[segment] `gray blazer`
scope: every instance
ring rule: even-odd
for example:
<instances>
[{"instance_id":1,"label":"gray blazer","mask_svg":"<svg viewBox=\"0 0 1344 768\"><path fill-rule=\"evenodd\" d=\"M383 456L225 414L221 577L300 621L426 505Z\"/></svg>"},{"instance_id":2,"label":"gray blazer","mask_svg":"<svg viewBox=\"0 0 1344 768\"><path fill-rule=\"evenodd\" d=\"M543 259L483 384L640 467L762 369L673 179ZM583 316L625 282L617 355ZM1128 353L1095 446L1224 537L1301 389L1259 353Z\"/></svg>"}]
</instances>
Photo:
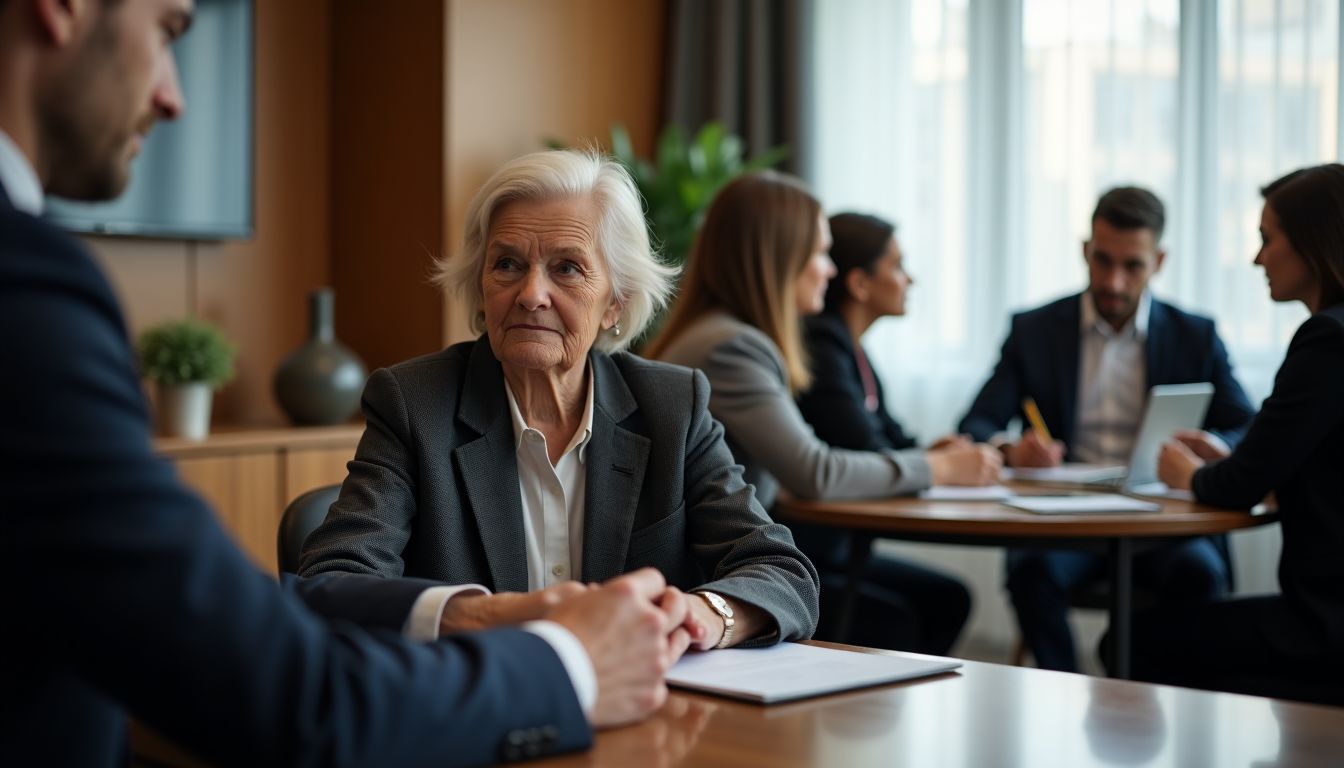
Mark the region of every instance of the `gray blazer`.
<instances>
[{"instance_id":1,"label":"gray blazer","mask_svg":"<svg viewBox=\"0 0 1344 768\"><path fill-rule=\"evenodd\" d=\"M788 528L770 521L723 440L723 427L708 414L709 387L703 374L629 355L592 353L588 359L595 379L592 436L587 449L582 581L601 581L644 566L659 568L669 583L684 590L703 587L763 609L774 618L779 632L759 641L809 638L818 619L818 578L814 567L795 546ZM307 539L299 571L302 576L333 572L422 577L454 584L478 582L500 592L528 590L523 516L513 430L500 364L484 338L374 372L362 397L367 425L339 497L324 523Z\"/></svg>"},{"instance_id":2,"label":"gray blazer","mask_svg":"<svg viewBox=\"0 0 1344 768\"><path fill-rule=\"evenodd\" d=\"M758 500L768 509L773 506L780 486L799 498L836 499L892 496L922 490L931 484L931 472L923 449L877 452L833 448L819 439L803 418L789 390L784 362L777 345L759 329L722 312L712 312L689 327L660 356L665 361L703 370L712 386L710 412L724 424L732 451L744 467L745 478L756 487Z\"/></svg>"}]
</instances>

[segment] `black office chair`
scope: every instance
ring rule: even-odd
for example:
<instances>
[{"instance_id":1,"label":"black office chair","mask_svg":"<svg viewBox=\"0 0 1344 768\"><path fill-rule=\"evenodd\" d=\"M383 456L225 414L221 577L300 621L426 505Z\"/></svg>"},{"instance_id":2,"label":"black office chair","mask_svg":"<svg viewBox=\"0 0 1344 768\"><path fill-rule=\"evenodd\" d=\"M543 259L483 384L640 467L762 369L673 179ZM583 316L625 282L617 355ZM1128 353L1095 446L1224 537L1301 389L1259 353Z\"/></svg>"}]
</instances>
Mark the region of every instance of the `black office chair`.
<instances>
[{"instance_id":1,"label":"black office chair","mask_svg":"<svg viewBox=\"0 0 1344 768\"><path fill-rule=\"evenodd\" d=\"M285 509L279 526L277 542L278 565L281 572L297 573L303 546L306 539L324 520L330 507L339 496L340 484L321 487L307 492L294 499Z\"/></svg>"}]
</instances>

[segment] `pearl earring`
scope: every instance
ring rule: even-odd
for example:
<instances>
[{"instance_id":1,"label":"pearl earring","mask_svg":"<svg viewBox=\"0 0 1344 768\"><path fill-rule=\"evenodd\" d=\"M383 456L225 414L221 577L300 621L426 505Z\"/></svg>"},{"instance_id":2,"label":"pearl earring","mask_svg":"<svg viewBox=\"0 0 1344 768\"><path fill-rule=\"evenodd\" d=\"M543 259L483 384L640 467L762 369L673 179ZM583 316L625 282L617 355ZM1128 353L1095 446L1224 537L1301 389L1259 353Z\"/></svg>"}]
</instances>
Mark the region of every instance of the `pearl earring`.
<instances>
[{"instance_id":1,"label":"pearl earring","mask_svg":"<svg viewBox=\"0 0 1344 768\"><path fill-rule=\"evenodd\" d=\"M613 335L617 337L621 336L622 330L618 322L612 326L612 331Z\"/></svg>"}]
</instances>

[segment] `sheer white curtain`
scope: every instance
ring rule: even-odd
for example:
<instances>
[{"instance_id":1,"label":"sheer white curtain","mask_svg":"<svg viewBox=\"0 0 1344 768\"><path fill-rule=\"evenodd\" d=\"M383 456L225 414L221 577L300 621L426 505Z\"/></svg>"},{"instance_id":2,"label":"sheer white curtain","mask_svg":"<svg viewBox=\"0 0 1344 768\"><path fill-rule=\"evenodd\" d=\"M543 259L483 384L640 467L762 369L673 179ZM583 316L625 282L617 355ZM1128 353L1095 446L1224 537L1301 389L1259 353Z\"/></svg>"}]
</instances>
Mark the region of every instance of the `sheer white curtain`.
<instances>
[{"instance_id":1,"label":"sheer white curtain","mask_svg":"<svg viewBox=\"0 0 1344 768\"><path fill-rule=\"evenodd\" d=\"M1252 259L1258 246L1259 186L1296 167L1336 159L1340 142L1340 20L1337 0L826 0L817 4L815 24L815 188L829 211L861 210L893 219L915 281L907 318L880 321L865 339L898 417L926 441L953 428L995 361L1011 312L1080 290L1087 280L1080 253L1096 198L1108 186L1134 182L1152 188L1168 205L1168 266L1152 285L1157 295L1216 318L1240 379L1257 402L1266 395L1291 333L1306 315L1299 306L1273 306ZM1235 536L1240 587L1254 591L1273 589L1278 533Z\"/></svg>"}]
</instances>

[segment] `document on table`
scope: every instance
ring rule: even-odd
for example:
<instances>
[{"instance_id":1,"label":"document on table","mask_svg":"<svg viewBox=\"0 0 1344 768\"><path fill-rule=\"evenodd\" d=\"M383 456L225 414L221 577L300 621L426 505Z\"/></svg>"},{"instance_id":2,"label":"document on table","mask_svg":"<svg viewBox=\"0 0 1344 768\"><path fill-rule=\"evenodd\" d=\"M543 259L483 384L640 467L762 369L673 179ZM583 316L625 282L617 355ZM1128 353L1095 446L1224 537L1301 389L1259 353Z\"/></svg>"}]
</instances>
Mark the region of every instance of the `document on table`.
<instances>
[{"instance_id":1,"label":"document on table","mask_svg":"<svg viewBox=\"0 0 1344 768\"><path fill-rule=\"evenodd\" d=\"M1002 470L1004 479L1027 481L1065 483L1085 483L1122 478L1127 473L1127 467L1123 465L1106 465L1079 463L1065 463L1056 467L1014 468Z\"/></svg>"},{"instance_id":2,"label":"document on table","mask_svg":"<svg viewBox=\"0 0 1344 768\"><path fill-rule=\"evenodd\" d=\"M669 685L767 704L944 673L962 666L957 660L911 655L894 655L862 653L791 643L782 643L773 647L754 649L727 649L687 654L668 672L667 681Z\"/></svg>"},{"instance_id":3,"label":"document on table","mask_svg":"<svg viewBox=\"0 0 1344 768\"><path fill-rule=\"evenodd\" d=\"M979 487L968 486L938 485L929 488L919 493L919 498L928 500L949 501L1001 501L1013 497L1014 493L1008 488L1002 485Z\"/></svg>"},{"instance_id":4,"label":"document on table","mask_svg":"<svg viewBox=\"0 0 1344 768\"><path fill-rule=\"evenodd\" d=\"M1141 496L1193 501L1194 499L1192 492L1187 490L1171 489L1165 483L1159 482L1146 483L1133 486L1126 489L1128 493Z\"/></svg>"},{"instance_id":5,"label":"document on table","mask_svg":"<svg viewBox=\"0 0 1344 768\"><path fill-rule=\"evenodd\" d=\"M1093 494L1089 495L1019 496L1002 503L1008 506L1038 514L1049 515L1097 514L1118 513L1151 513L1160 512L1160 504L1116 494Z\"/></svg>"}]
</instances>

